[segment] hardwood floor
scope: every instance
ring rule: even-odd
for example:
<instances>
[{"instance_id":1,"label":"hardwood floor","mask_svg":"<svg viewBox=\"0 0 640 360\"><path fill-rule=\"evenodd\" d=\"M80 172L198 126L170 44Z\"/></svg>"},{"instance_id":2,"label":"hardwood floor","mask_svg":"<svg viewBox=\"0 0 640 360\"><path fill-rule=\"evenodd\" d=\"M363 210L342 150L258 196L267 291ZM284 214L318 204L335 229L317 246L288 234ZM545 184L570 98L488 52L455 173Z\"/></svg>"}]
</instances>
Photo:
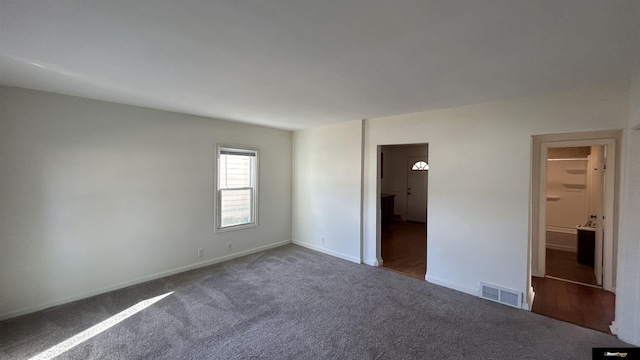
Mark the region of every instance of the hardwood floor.
<instances>
[{"instance_id":1,"label":"hardwood floor","mask_svg":"<svg viewBox=\"0 0 640 360\"><path fill-rule=\"evenodd\" d=\"M402 221L394 221L390 227L382 230L381 251L383 262L382 268L403 274L421 280L425 280L426 268L426 224L422 223Z\"/></svg>"},{"instance_id":2,"label":"hardwood floor","mask_svg":"<svg viewBox=\"0 0 640 360\"><path fill-rule=\"evenodd\" d=\"M550 249L546 249L546 275L560 278L579 282L592 285L596 285L596 281L594 273L594 268L590 266L578 263L576 253L572 252Z\"/></svg>"},{"instance_id":3,"label":"hardwood floor","mask_svg":"<svg viewBox=\"0 0 640 360\"><path fill-rule=\"evenodd\" d=\"M615 294L602 289L548 278L532 277L532 284L535 294L532 311L536 313L610 334L609 326L615 317Z\"/></svg>"}]
</instances>

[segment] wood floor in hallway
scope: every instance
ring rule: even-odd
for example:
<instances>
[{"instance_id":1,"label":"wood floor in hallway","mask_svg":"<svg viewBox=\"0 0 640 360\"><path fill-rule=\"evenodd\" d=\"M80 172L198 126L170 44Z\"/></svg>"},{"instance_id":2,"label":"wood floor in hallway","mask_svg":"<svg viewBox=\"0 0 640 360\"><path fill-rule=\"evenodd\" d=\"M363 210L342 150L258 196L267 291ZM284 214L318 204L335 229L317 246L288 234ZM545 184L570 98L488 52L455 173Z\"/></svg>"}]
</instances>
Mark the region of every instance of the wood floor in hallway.
<instances>
[{"instance_id":1,"label":"wood floor in hallway","mask_svg":"<svg viewBox=\"0 0 640 360\"><path fill-rule=\"evenodd\" d=\"M577 259L577 253L551 249L546 249L546 275L592 285L596 285L596 280L593 267L579 263Z\"/></svg>"},{"instance_id":2,"label":"wood floor in hallway","mask_svg":"<svg viewBox=\"0 0 640 360\"><path fill-rule=\"evenodd\" d=\"M427 248L426 229L426 224L422 223L405 221L394 221L390 227L382 230L381 247L381 253L383 261L382 268L403 274L417 279L424 280L426 272L426 252Z\"/></svg>"},{"instance_id":3,"label":"wood floor in hallway","mask_svg":"<svg viewBox=\"0 0 640 360\"><path fill-rule=\"evenodd\" d=\"M532 311L536 313L610 334L609 326L615 318L615 294L602 289L548 278L532 277L532 284L535 294Z\"/></svg>"}]
</instances>

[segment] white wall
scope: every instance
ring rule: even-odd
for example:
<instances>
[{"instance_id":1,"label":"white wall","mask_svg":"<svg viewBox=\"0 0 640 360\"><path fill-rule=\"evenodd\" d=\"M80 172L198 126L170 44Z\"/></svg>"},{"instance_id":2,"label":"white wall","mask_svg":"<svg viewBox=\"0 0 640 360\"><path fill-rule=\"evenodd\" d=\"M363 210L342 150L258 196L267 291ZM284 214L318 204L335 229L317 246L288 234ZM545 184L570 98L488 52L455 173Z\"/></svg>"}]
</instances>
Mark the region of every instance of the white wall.
<instances>
[{"instance_id":1,"label":"white wall","mask_svg":"<svg viewBox=\"0 0 640 360\"><path fill-rule=\"evenodd\" d=\"M547 161L547 175L546 188L547 192L546 209L546 248L577 252L577 231L576 226L585 224L589 219L589 214L593 213L589 207L590 200L592 196L593 188L589 180L593 171L588 158L576 157L569 155L558 157L564 160L557 161ZM565 184L576 185L583 185L585 188L566 188ZM565 149L571 150L575 148L560 148L555 152L562 154ZM557 156L550 156L547 158L554 158ZM574 171L581 170L581 174ZM581 160L572 160L568 158L579 159ZM566 170L574 170L573 173Z\"/></svg>"},{"instance_id":2,"label":"white wall","mask_svg":"<svg viewBox=\"0 0 640 360\"><path fill-rule=\"evenodd\" d=\"M294 149L293 212L292 231L294 243L352 261L361 263L361 198L362 160L362 121L354 121L335 125L294 132L293 139Z\"/></svg>"},{"instance_id":3,"label":"white wall","mask_svg":"<svg viewBox=\"0 0 640 360\"><path fill-rule=\"evenodd\" d=\"M624 133L625 152L623 162L623 180L622 178L620 233L618 245L618 281L616 301L616 324L618 328L618 336L625 341L640 346L640 216L640 130L632 130L640 124L640 76L637 76L633 81L630 93L630 113L628 126Z\"/></svg>"},{"instance_id":4,"label":"white wall","mask_svg":"<svg viewBox=\"0 0 640 360\"><path fill-rule=\"evenodd\" d=\"M101 292L165 274L186 269L291 241L291 132L23 89L0 87L0 317L8 317ZM260 225L256 228L218 234L214 234L213 196L214 148L215 143L253 146L260 149ZM196 258L198 248L204 249L204 258ZM227 250L227 242L232 243L232 250Z\"/></svg>"},{"instance_id":5,"label":"white wall","mask_svg":"<svg viewBox=\"0 0 640 360\"><path fill-rule=\"evenodd\" d=\"M379 258L379 241L376 230L377 206L377 145L404 143L429 143L429 190L427 279L432 282L477 295L479 281L486 282L527 293L528 264L529 200L532 135L623 128L628 124L628 84L618 84L610 86L547 94L539 96L485 103L449 109L367 120L365 126L364 258Z\"/></svg>"}]
</instances>

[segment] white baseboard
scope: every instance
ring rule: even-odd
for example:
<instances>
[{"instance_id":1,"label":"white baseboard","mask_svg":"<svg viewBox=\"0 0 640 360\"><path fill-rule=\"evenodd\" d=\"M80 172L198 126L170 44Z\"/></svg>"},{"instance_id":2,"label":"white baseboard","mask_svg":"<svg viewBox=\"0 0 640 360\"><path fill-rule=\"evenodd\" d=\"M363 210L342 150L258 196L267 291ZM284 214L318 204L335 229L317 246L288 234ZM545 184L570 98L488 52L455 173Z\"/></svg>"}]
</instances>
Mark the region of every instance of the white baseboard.
<instances>
[{"instance_id":1,"label":"white baseboard","mask_svg":"<svg viewBox=\"0 0 640 360\"><path fill-rule=\"evenodd\" d=\"M478 296L478 289L469 288L462 286L440 279L436 278L432 276L427 273L425 276L425 280L431 283L445 287L465 293L476 296Z\"/></svg>"},{"instance_id":2,"label":"white baseboard","mask_svg":"<svg viewBox=\"0 0 640 360\"><path fill-rule=\"evenodd\" d=\"M618 328L615 321L614 321L610 324L609 328L611 332L613 335L617 335L618 333Z\"/></svg>"},{"instance_id":3,"label":"white baseboard","mask_svg":"<svg viewBox=\"0 0 640 360\"><path fill-rule=\"evenodd\" d=\"M293 240L292 243L300 246L308 248L312 250L320 252L336 257L359 264L363 262L360 260L362 259L337 252L332 250L309 243L297 240Z\"/></svg>"},{"instance_id":4,"label":"white baseboard","mask_svg":"<svg viewBox=\"0 0 640 360\"><path fill-rule=\"evenodd\" d=\"M543 277L544 276L540 276L539 271L538 273L537 269L532 268L531 271L531 276L539 277Z\"/></svg>"},{"instance_id":5,"label":"white baseboard","mask_svg":"<svg viewBox=\"0 0 640 360\"><path fill-rule=\"evenodd\" d=\"M525 300L522 304L521 308L527 311L531 311L533 303L535 297L535 293L532 286L530 286L525 298Z\"/></svg>"},{"instance_id":6,"label":"white baseboard","mask_svg":"<svg viewBox=\"0 0 640 360\"><path fill-rule=\"evenodd\" d=\"M240 257L282 246L292 243L290 239L263 246L235 253L212 259L188 265L135 279L128 281L71 296L61 299L34 306L29 307L7 313L0 314L0 320L11 318L56 306L97 295L157 279L195 269L234 259Z\"/></svg>"},{"instance_id":7,"label":"white baseboard","mask_svg":"<svg viewBox=\"0 0 640 360\"><path fill-rule=\"evenodd\" d=\"M371 266L378 267L383 265L383 260L381 259L373 259L365 258L364 260L363 258L363 263Z\"/></svg>"},{"instance_id":8,"label":"white baseboard","mask_svg":"<svg viewBox=\"0 0 640 360\"><path fill-rule=\"evenodd\" d=\"M578 230L574 227L564 227L549 225L547 225L545 229L549 232L556 232L568 234L572 234L576 235Z\"/></svg>"},{"instance_id":9,"label":"white baseboard","mask_svg":"<svg viewBox=\"0 0 640 360\"><path fill-rule=\"evenodd\" d=\"M563 251L574 252L574 253L578 251L577 250L576 247L568 246L564 245L560 245L552 244L547 243L546 246L547 249L559 250Z\"/></svg>"}]
</instances>

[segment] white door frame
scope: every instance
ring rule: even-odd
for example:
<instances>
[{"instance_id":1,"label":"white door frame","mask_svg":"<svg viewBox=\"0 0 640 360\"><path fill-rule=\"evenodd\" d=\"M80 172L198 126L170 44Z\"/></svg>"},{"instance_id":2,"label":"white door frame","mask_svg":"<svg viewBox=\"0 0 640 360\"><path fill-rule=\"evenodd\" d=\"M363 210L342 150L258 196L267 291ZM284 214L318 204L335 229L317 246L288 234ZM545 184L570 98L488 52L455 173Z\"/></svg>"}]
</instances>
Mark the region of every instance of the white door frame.
<instances>
[{"instance_id":1,"label":"white door frame","mask_svg":"<svg viewBox=\"0 0 640 360\"><path fill-rule=\"evenodd\" d=\"M554 147L565 147L598 146L607 145L607 151L606 165L607 173L607 179L604 191L604 197L603 212L606 224L604 228L603 249L603 289L614 292L613 283L613 235L614 205L616 166L616 139L611 138L609 139L579 140L565 141L556 141L542 142L540 149L540 167L538 183L539 183L538 214L538 276L544 277L546 272L546 197L547 175L547 159L548 149Z\"/></svg>"},{"instance_id":2,"label":"white door frame","mask_svg":"<svg viewBox=\"0 0 640 360\"><path fill-rule=\"evenodd\" d=\"M410 220L410 206L411 208L410 200L412 199L409 195L411 190L409 186L411 173L412 172L411 168L414 163L414 160L419 159L419 161L424 161L428 164L428 159L424 156L417 156L411 155L405 157L406 167L405 166L406 180L406 204L405 208L406 218L407 221L419 221L417 220ZM424 222L426 224L427 215L428 183L428 170L417 171L424 177L424 184L421 184L425 187L417 190L424 192L424 197L420 197L420 202L421 206L424 206L425 213Z\"/></svg>"}]
</instances>

